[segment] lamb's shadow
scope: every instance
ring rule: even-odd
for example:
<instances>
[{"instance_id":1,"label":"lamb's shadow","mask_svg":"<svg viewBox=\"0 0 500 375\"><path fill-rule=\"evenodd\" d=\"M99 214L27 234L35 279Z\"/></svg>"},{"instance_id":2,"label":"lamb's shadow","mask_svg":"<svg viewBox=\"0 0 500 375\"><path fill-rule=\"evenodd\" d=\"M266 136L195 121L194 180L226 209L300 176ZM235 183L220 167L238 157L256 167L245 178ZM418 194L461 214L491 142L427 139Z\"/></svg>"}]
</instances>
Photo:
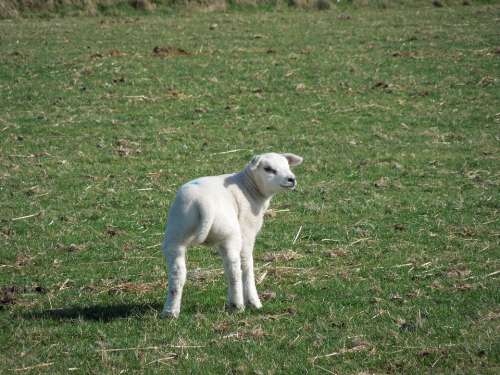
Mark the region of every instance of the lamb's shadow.
<instances>
[{"instance_id":1,"label":"lamb's shadow","mask_svg":"<svg viewBox=\"0 0 500 375\"><path fill-rule=\"evenodd\" d=\"M154 304L125 304L103 305L96 305L84 307L80 306L73 306L65 308L34 311L23 314L25 319L50 319L60 321L80 320L108 322L113 320L131 317L141 317L147 314L152 314L161 310L161 305L153 303Z\"/></svg>"}]
</instances>

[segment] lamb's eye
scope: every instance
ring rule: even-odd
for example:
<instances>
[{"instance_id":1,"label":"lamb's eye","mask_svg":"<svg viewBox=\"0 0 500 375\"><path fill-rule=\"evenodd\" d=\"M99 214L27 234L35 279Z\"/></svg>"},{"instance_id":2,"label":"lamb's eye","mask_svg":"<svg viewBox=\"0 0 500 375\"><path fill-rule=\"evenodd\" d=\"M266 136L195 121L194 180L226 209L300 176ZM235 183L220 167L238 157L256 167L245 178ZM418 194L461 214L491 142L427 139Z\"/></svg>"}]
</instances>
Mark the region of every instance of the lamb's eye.
<instances>
[{"instance_id":1,"label":"lamb's eye","mask_svg":"<svg viewBox=\"0 0 500 375\"><path fill-rule=\"evenodd\" d=\"M265 168L264 166L264 171L268 173L275 174L277 173L277 171L271 167L270 166L266 166Z\"/></svg>"}]
</instances>

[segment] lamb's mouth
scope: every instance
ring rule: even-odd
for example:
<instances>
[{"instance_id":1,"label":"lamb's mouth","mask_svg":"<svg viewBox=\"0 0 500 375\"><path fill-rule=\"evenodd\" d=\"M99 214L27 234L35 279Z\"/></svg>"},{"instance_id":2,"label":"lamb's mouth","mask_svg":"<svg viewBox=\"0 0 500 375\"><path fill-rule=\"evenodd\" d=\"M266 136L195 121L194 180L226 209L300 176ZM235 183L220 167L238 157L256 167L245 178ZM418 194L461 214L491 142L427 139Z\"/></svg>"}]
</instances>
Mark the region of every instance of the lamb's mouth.
<instances>
[{"instance_id":1,"label":"lamb's mouth","mask_svg":"<svg viewBox=\"0 0 500 375\"><path fill-rule=\"evenodd\" d=\"M280 185L281 187L285 189L294 190L296 186L296 184L294 184L282 185L284 184Z\"/></svg>"}]
</instances>

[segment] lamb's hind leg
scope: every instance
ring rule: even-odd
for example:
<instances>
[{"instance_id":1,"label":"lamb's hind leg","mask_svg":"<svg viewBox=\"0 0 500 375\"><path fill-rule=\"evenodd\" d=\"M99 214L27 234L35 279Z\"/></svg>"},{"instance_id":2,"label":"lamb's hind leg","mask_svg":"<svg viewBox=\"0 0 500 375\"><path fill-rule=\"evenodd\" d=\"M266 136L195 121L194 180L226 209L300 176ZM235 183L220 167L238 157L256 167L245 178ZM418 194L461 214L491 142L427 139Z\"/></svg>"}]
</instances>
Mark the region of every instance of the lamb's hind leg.
<instances>
[{"instance_id":1,"label":"lamb's hind leg","mask_svg":"<svg viewBox=\"0 0 500 375\"><path fill-rule=\"evenodd\" d=\"M167 240L164 250L168 266L168 287L166 301L160 317L178 317L180 311L183 288L186 280L186 261L185 263L186 246L175 243L169 243Z\"/></svg>"},{"instance_id":2,"label":"lamb's hind leg","mask_svg":"<svg viewBox=\"0 0 500 375\"><path fill-rule=\"evenodd\" d=\"M244 310L244 302L243 293L242 276L240 252L241 246L241 239L236 236L227 240L220 246L219 250L223 260L225 273L228 284L228 307L231 309Z\"/></svg>"}]
</instances>

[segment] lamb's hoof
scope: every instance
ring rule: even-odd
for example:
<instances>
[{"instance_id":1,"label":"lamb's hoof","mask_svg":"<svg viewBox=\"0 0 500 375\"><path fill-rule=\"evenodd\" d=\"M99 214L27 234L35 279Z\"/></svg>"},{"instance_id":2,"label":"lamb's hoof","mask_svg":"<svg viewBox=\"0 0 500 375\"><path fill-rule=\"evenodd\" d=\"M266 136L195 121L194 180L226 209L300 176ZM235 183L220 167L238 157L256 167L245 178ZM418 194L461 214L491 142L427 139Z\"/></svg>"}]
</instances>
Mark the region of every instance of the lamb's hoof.
<instances>
[{"instance_id":1,"label":"lamb's hoof","mask_svg":"<svg viewBox=\"0 0 500 375\"><path fill-rule=\"evenodd\" d=\"M161 312L160 317L162 319L177 319L179 315L179 312L174 312L165 310Z\"/></svg>"},{"instance_id":2,"label":"lamb's hoof","mask_svg":"<svg viewBox=\"0 0 500 375\"><path fill-rule=\"evenodd\" d=\"M258 310L262 308L262 303L259 301L249 301L246 305L252 309Z\"/></svg>"}]
</instances>

